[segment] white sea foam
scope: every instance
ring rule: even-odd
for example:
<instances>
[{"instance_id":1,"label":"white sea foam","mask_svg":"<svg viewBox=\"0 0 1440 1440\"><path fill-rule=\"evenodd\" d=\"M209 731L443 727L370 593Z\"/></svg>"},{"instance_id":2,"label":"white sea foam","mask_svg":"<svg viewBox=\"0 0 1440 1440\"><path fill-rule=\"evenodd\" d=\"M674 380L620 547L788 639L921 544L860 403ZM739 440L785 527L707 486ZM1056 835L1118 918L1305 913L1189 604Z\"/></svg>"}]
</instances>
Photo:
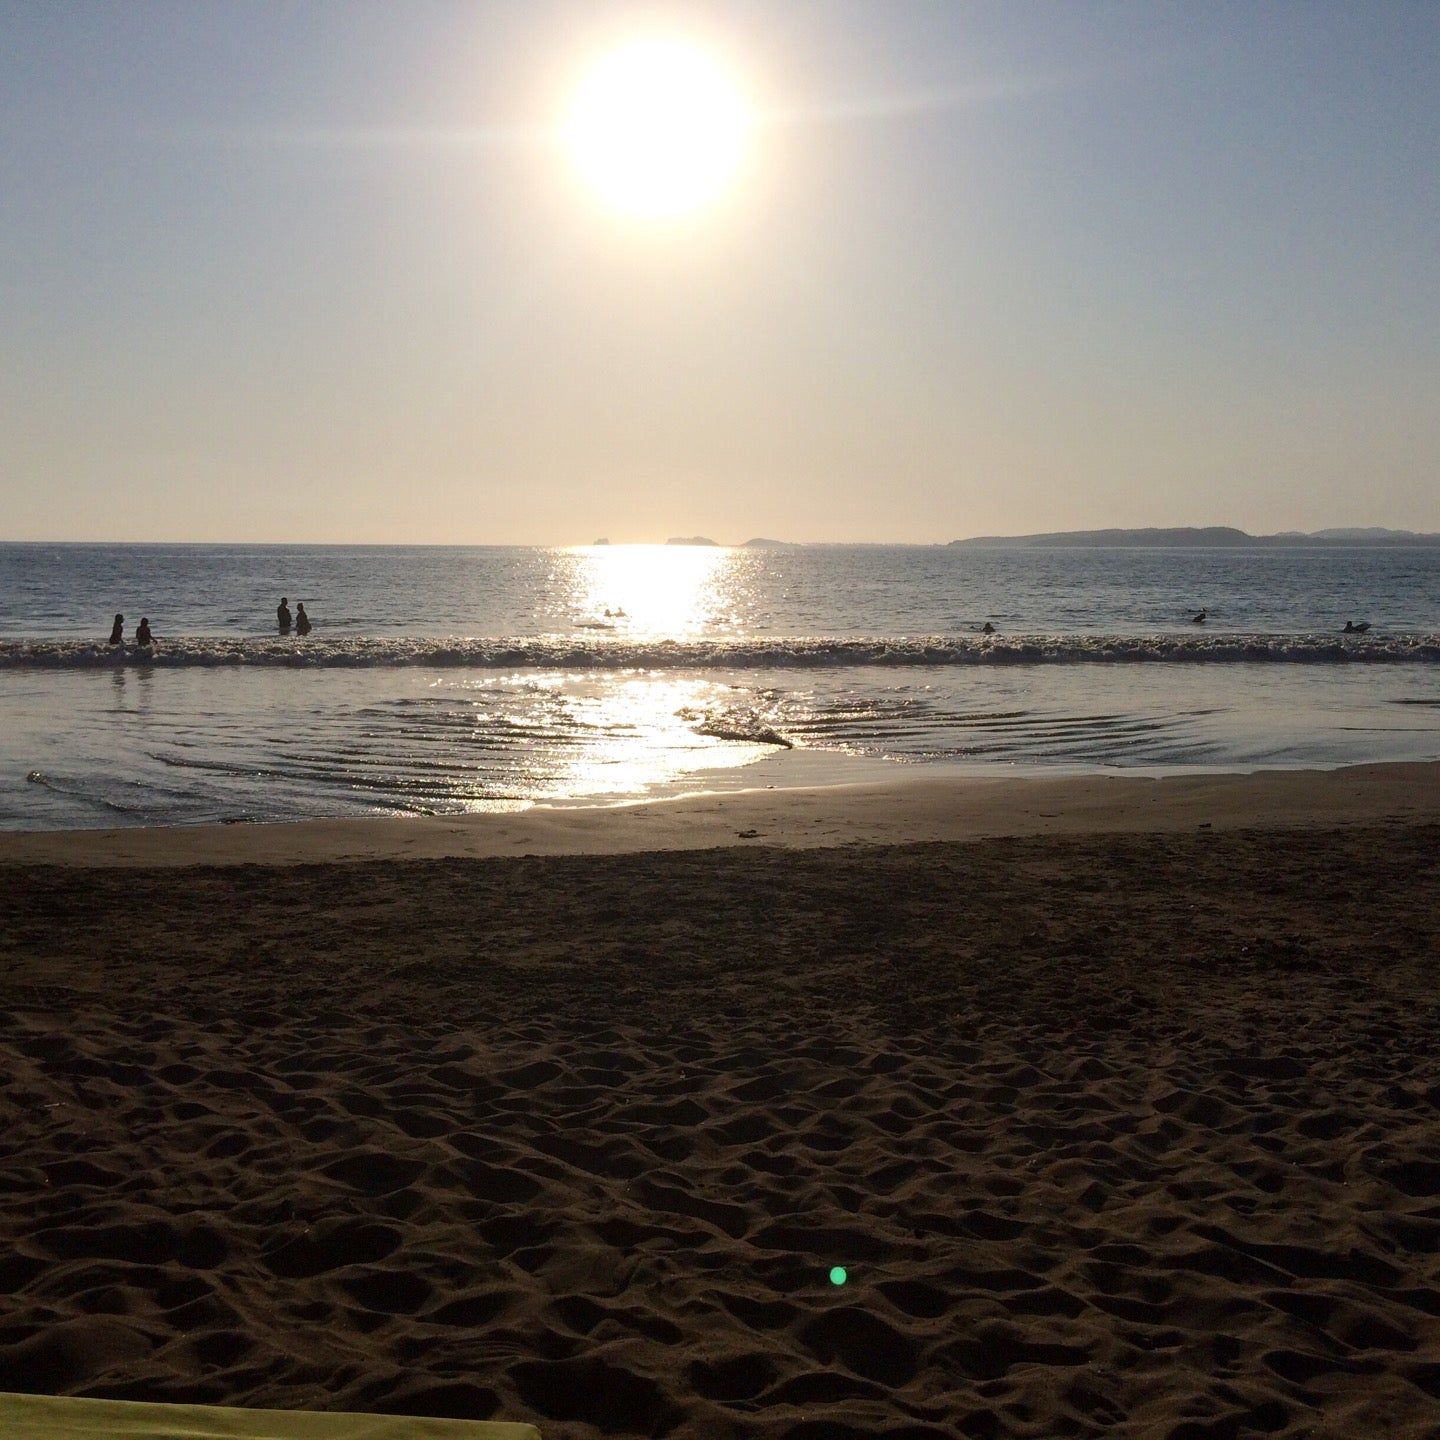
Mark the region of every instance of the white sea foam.
<instances>
[{"instance_id":1,"label":"white sea foam","mask_svg":"<svg viewBox=\"0 0 1440 1440\"><path fill-rule=\"evenodd\" d=\"M322 641L260 638L169 637L150 650L62 640L0 640L0 669L75 669L128 667L443 668L579 670L703 670L812 668L866 666L985 666L1112 663L1327 664L1440 663L1440 634L1414 632L1354 637L1331 634L1211 633L1204 634L924 636L872 638L816 637L657 641L554 637L508 639L425 637L329 638Z\"/></svg>"}]
</instances>

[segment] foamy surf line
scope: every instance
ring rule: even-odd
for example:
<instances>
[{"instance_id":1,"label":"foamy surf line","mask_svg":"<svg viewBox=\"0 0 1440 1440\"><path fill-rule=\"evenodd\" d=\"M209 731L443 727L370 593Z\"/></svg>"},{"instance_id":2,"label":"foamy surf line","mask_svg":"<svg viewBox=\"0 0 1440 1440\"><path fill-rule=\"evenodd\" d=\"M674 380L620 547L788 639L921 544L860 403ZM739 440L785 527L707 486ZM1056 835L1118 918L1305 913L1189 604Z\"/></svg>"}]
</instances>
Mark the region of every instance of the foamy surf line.
<instances>
[{"instance_id":1,"label":"foamy surf line","mask_svg":"<svg viewBox=\"0 0 1440 1440\"><path fill-rule=\"evenodd\" d=\"M1328 634L1089 635L935 636L891 638L774 638L746 640L641 641L559 638L494 639L421 637L312 639L195 637L166 638L150 650L70 640L0 640L0 669L78 670L140 666L160 668L274 667L304 669L397 667L580 670L667 669L701 670L911 666L999 666L1154 663L1351 665L1355 664L1440 663L1440 634L1409 632L1359 639Z\"/></svg>"}]
</instances>

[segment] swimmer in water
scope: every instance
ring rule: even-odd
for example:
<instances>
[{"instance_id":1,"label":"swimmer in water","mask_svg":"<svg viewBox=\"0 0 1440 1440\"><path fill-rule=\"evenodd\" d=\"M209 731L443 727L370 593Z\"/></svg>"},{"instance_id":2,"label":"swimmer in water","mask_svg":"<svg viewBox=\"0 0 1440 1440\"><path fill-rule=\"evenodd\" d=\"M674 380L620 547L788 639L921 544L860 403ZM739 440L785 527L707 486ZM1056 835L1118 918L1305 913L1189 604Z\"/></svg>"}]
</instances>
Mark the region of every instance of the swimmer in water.
<instances>
[{"instance_id":1,"label":"swimmer in water","mask_svg":"<svg viewBox=\"0 0 1440 1440\"><path fill-rule=\"evenodd\" d=\"M297 610L295 624L296 633L300 636L308 635L311 629L311 624L306 613L304 603L297 601Z\"/></svg>"},{"instance_id":2,"label":"swimmer in water","mask_svg":"<svg viewBox=\"0 0 1440 1440\"><path fill-rule=\"evenodd\" d=\"M117 613L114 618L114 622L108 643L112 646L123 645L123 626L124 618L123 614Z\"/></svg>"},{"instance_id":3,"label":"swimmer in water","mask_svg":"<svg viewBox=\"0 0 1440 1440\"><path fill-rule=\"evenodd\" d=\"M288 598L283 596L276 610L278 631L282 634L287 634L291 631L292 621L291 613L288 606Z\"/></svg>"},{"instance_id":4,"label":"swimmer in water","mask_svg":"<svg viewBox=\"0 0 1440 1440\"><path fill-rule=\"evenodd\" d=\"M150 647L153 641L153 637L147 617L142 617L136 631L135 639L137 644L142 647Z\"/></svg>"}]
</instances>

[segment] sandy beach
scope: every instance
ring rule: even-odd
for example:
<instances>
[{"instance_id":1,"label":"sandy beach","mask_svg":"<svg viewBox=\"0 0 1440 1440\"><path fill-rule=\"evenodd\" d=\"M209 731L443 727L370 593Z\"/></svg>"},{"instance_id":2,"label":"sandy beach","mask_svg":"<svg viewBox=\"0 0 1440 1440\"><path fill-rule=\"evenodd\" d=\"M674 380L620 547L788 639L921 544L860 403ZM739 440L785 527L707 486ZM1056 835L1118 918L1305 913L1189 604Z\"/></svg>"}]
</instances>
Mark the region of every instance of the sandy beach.
<instances>
[{"instance_id":1,"label":"sandy beach","mask_svg":"<svg viewBox=\"0 0 1440 1440\"><path fill-rule=\"evenodd\" d=\"M0 836L0 1390L535 1421L547 1437L951 1440L955 1437L1433 1437L1440 1429L1440 790L1435 766L1380 766L1320 774L979 782L702 796L648 807L487 817Z\"/></svg>"}]
</instances>

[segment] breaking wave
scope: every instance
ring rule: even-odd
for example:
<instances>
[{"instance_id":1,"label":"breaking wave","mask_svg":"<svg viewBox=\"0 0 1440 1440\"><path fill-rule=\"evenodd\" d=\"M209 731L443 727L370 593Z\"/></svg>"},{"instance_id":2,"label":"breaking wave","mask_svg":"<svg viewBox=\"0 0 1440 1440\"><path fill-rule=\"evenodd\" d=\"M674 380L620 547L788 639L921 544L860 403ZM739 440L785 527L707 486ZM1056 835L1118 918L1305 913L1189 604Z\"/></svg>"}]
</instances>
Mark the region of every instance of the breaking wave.
<instances>
[{"instance_id":1,"label":"breaking wave","mask_svg":"<svg viewBox=\"0 0 1440 1440\"><path fill-rule=\"evenodd\" d=\"M307 639L198 637L165 639L150 651L63 640L0 640L0 668L234 667L255 666L304 669L398 667L592 670L841 668L855 666L1012 666L1085 663L1230 663L1331 664L1440 663L1440 633L1404 633L1356 639L1329 634L1080 635L937 636L874 638L821 637L652 641L551 637L500 639L422 637Z\"/></svg>"}]
</instances>

